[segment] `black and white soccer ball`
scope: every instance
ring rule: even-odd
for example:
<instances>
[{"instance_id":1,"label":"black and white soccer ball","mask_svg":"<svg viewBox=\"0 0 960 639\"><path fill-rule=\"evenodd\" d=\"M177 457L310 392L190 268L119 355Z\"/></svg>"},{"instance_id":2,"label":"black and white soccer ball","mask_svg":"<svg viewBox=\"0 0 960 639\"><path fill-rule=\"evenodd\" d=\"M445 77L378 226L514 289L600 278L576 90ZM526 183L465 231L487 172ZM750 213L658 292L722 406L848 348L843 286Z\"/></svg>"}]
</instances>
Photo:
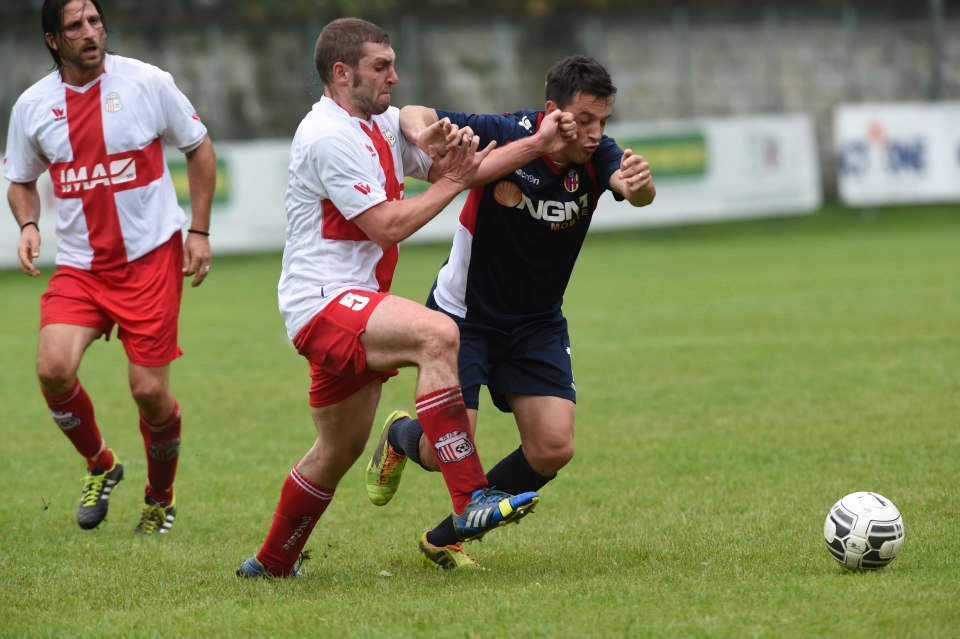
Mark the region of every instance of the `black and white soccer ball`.
<instances>
[{"instance_id":1,"label":"black and white soccer ball","mask_svg":"<svg viewBox=\"0 0 960 639\"><path fill-rule=\"evenodd\" d=\"M829 551L836 561L851 570L872 570L881 568L890 563L899 552L904 540L904 526L899 510L889 499L872 492L856 492L843 497L830 508L824 524L824 540Z\"/></svg>"}]
</instances>

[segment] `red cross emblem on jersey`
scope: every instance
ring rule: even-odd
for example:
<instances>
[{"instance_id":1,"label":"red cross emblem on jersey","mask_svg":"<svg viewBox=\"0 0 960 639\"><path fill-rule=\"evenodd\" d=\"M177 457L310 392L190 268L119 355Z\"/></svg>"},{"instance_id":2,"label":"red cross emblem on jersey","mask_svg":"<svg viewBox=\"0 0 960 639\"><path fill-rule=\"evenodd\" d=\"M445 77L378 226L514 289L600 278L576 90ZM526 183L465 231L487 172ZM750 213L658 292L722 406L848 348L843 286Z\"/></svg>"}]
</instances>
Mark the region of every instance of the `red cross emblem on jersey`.
<instances>
[{"instance_id":1,"label":"red cross emblem on jersey","mask_svg":"<svg viewBox=\"0 0 960 639\"><path fill-rule=\"evenodd\" d=\"M80 198L87 225L89 241L93 251L92 270L99 270L127 264L127 258L114 193L144 186L162 177L164 172L163 146L159 137L142 149L109 154L106 149L101 101L100 82L83 93L65 89L70 143L74 160L48 165L56 198Z\"/></svg>"}]
</instances>

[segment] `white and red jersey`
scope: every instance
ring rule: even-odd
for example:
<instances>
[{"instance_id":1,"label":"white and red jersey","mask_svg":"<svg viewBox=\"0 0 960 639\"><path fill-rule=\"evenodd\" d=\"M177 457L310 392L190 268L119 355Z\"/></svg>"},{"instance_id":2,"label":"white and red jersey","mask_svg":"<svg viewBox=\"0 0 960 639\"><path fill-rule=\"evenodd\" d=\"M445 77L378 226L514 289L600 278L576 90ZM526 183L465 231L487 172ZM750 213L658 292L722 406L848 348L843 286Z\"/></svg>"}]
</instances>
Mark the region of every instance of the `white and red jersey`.
<instances>
[{"instance_id":1,"label":"white and red jersey","mask_svg":"<svg viewBox=\"0 0 960 639\"><path fill-rule=\"evenodd\" d=\"M183 224L186 217L179 205L165 159L163 142L169 143L188 153L202 142L207 132L189 101L176 86L171 75L151 65L133 59L107 54L103 74L83 87L66 85L56 70L25 91L13 107L4 164L4 176L12 182L31 183L49 169L56 199L58 245L56 263L88 270L101 270L123 265L145 255L167 241Z\"/></svg>"},{"instance_id":2,"label":"white and red jersey","mask_svg":"<svg viewBox=\"0 0 960 639\"><path fill-rule=\"evenodd\" d=\"M352 220L370 208L385 201L402 199L405 174L425 180L432 162L428 156L404 138L400 131L399 110L394 107L368 121L353 117L333 100L324 95L301 122L292 144L285 204L287 224L282 273L278 288L280 310L290 339L336 296L348 288L388 292L398 257L398 248L394 246L385 250L371 240Z\"/></svg>"}]
</instances>

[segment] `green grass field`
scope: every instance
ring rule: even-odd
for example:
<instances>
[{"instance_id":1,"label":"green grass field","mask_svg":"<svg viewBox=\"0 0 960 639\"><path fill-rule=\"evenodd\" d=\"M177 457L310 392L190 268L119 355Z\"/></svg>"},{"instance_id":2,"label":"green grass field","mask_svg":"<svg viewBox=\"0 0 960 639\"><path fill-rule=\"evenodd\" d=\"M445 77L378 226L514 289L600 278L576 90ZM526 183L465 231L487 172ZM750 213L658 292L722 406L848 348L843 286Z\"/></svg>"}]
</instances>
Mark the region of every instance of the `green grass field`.
<instances>
[{"instance_id":1,"label":"green grass field","mask_svg":"<svg viewBox=\"0 0 960 639\"><path fill-rule=\"evenodd\" d=\"M579 393L576 458L545 490L536 514L468 548L487 571L461 574L424 571L417 562L416 537L446 514L449 502L441 479L409 466L396 500L381 510L368 505L359 463L350 471L312 539L307 579L241 583L232 570L263 541L284 475L312 442L305 364L288 344L276 306L277 255L218 258L205 286L186 292L180 338L186 356L173 365L173 385L185 413L176 527L167 539L137 538L131 532L139 513L145 469L135 409L127 391L125 360L120 342L95 343L80 370L108 442L127 464L127 480L113 493L109 519L97 531L82 532L74 522L83 464L49 417L33 374L40 282L9 271L0 273L5 309L0 327L3 462L0 466L0 636L17 637L783 637L960 637L960 469L960 206L856 212L833 207L814 217L593 235L588 241L566 299ZM856 490L873 490L893 499L903 514L907 535L900 557L877 573L847 573L830 558L822 542L823 519L834 500ZM394 291L419 300L425 296L446 246L404 248ZM518 444L512 420L483 404L477 443L487 467ZM412 408L414 375L408 371L386 385L378 420L395 407Z\"/></svg>"}]
</instances>

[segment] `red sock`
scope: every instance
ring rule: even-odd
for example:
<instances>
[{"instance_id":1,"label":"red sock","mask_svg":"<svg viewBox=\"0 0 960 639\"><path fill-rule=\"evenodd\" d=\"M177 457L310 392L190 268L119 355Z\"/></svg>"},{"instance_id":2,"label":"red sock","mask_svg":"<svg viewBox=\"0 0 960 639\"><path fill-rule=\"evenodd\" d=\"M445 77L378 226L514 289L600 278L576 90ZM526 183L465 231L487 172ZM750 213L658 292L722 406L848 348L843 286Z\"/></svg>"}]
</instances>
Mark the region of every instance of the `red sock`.
<instances>
[{"instance_id":1,"label":"red sock","mask_svg":"<svg viewBox=\"0 0 960 639\"><path fill-rule=\"evenodd\" d=\"M425 435L433 445L435 454L452 500L455 513L461 513L469 501L471 493L479 488L486 488L488 484L469 427L469 422L460 387L457 386L428 393L416 399L416 411Z\"/></svg>"},{"instance_id":2,"label":"red sock","mask_svg":"<svg viewBox=\"0 0 960 639\"><path fill-rule=\"evenodd\" d=\"M43 393L54 420L76 449L87 461L88 469L109 470L114 462L112 453L104 446L104 442L95 420L92 401L78 380L73 389L65 395L58 397L51 397Z\"/></svg>"},{"instance_id":3,"label":"red sock","mask_svg":"<svg viewBox=\"0 0 960 639\"><path fill-rule=\"evenodd\" d=\"M289 576L302 550L319 519L333 498L334 490L322 487L310 481L295 467L286 478L280 492L280 496L270 529L257 557L271 575L278 576Z\"/></svg>"},{"instance_id":4,"label":"red sock","mask_svg":"<svg viewBox=\"0 0 960 639\"><path fill-rule=\"evenodd\" d=\"M143 437L146 454L148 483L146 489L146 495L155 501L169 505L173 498L173 485L179 457L181 425L181 416L179 404L175 400L173 416L162 425L151 425L140 415L140 430Z\"/></svg>"}]
</instances>

